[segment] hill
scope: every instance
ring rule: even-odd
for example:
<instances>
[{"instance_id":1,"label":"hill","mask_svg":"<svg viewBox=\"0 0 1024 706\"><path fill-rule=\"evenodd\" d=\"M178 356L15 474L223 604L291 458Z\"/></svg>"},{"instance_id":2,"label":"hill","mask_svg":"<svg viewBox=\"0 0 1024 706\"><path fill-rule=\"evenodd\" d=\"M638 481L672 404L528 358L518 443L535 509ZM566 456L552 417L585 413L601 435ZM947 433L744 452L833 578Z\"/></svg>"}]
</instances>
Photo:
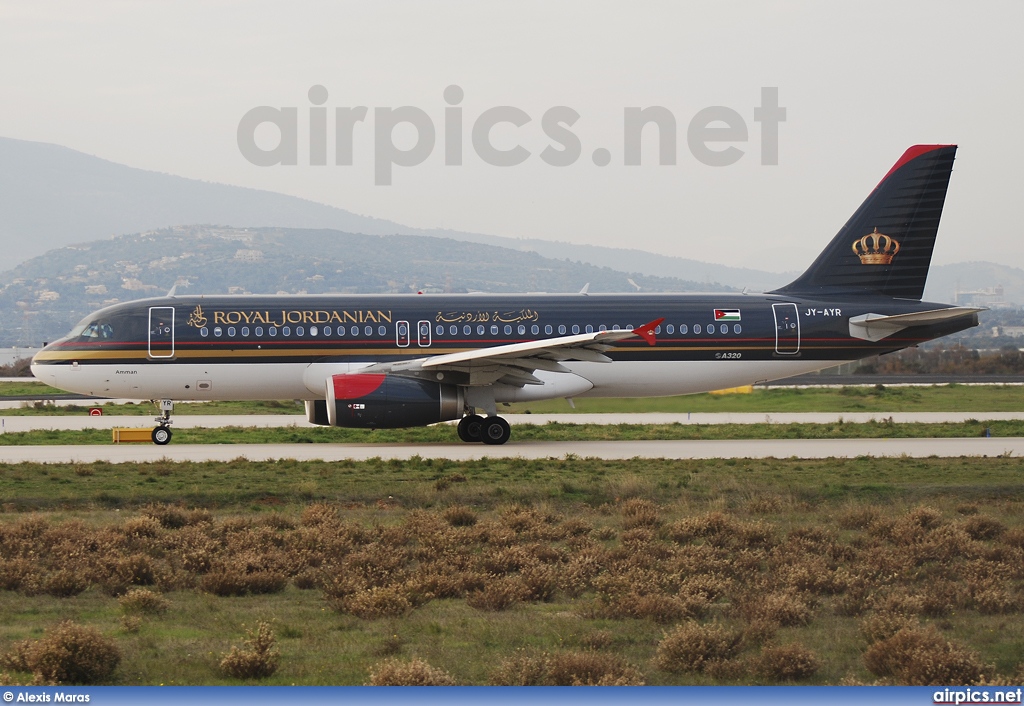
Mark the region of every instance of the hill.
<instances>
[{"instance_id":1,"label":"hill","mask_svg":"<svg viewBox=\"0 0 1024 706\"><path fill-rule=\"evenodd\" d=\"M645 291L734 291L727 287L620 271L579 262L546 258L536 253L424 235L368 235L329 230L270 228L248 229L206 226L179 226L55 249L0 274L0 310L9 314L0 318L0 346L33 345L56 338L91 311L116 302L165 294L174 285L179 293L408 293L420 291L576 292L589 283L592 292L635 292L634 282Z\"/></svg>"}]
</instances>

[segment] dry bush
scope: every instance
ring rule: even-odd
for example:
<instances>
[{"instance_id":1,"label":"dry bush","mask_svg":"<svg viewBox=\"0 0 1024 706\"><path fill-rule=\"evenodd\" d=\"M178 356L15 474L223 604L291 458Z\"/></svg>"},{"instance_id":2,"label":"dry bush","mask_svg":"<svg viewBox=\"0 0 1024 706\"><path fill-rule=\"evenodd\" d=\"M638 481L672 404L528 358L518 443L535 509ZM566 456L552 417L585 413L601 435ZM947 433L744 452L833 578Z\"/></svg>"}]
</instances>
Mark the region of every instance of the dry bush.
<instances>
[{"instance_id":1,"label":"dry bush","mask_svg":"<svg viewBox=\"0 0 1024 706\"><path fill-rule=\"evenodd\" d=\"M475 525L478 520L478 516L471 508L464 506L450 506L443 513L443 517L451 526L458 527L469 527Z\"/></svg>"},{"instance_id":2,"label":"dry bush","mask_svg":"<svg viewBox=\"0 0 1024 706\"><path fill-rule=\"evenodd\" d=\"M1006 527L1002 522L990 517L979 515L975 515L966 520L963 524L964 531L974 540L989 540L994 539L1000 536L1006 531Z\"/></svg>"},{"instance_id":3,"label":"dry bush","mask_svg":"<svg viewBox=\"0 0 1024 706\"><path fill-rule=\"evenodd\" d=\"M390 659L371 668L368 686L453 686L458 683L445 671L431 666L421 659L415 658L407 662Z\"/></svg>"},{"instance_id":4,"label":"dry bush","mask_svg":"<svg viewBox=\"0 0 1024 706\"><path fill-rule=\"evenodd\" d=\"M562 524L560 528L563 534L567 537L582 537L591 534L594 529L593 525L583 519L575 517L567 518Z\"/></svg>"},{"instance_id":5,"label":"dry bush","mask_svg":"<svg viewBox=\"0 0 1024 706\"><path fill-rule=\"evenodd\" d=\"M338 507L326 503L313 503L305 507L302 512L300 518L300 524L304 526L316 526L334 524L338 522Z\"/></svg>"},{"instance_id":6,"label":"dry bush","mask_svg":"<svg viewBox=\"0 0 1024 706\"><path fill-rule=\"evenodd\" d=\"M178 529L187 525L189 521L189 515L181 508L169 505L150 505L143 509L143 514L156 520L163 527L167 529Z\"/></svg>"},{"instance_id":7,"label":"dry bush","mask_svg":"<svg viewBox=\"0 0 1024 706\"><path fill-rule=\"evenodd\" d=\"M776 591L767 594L751 593L744 597L737 607L740 614L749 621L762 620L775 623L781 626L798 626L810 623L813 615L812 609L802 595L787 591L780 592Z\"/></svg>"},{"instance_id":8,"label":"dry bush","mask_svg":"<svg viewBox=\"0 0 1024 706\"><path fill-rule=\"evenodd\" d=\"M97 581L108 594L115 596L120 595L133 586L146 586L155 584L157 580L157 570L151 557L146 554L137 552L131 554L115 556L110 558L102 569Z\"/></svg>"},{"instance_id":9,"label":"dry bush","mask_svg":"<svg viewBox=\"0 0 1024 706\"><path fill-rule=\"evenodd\" d=\"M62 569L44 578L40 586L41 592L54 597L69 597L78 595L89 587L89 582L78 570L68 569Z\"/></svg>"},{"instance_id":10,"label":"dry bush","mask_svg":"<svg viewBox=\"0 0 1024 706\"><path fill-rule=\"evenodd\" d=\"M660 624L670 623L687 618L700 617L704 613L702 604L686 604L674 597L659 593L651 593L643 594L631 592L614 596L601 596L589 612L595 617L615 619L649 619Z\"/></svg>"},{"instance_id":11,"label":"dry bush","mask_svg":"<svg viewBox=\"0 0 1024 706\"><path fill-rule=\"evenodd\" d=\"M883 611L874 613L863 619L860 623L860 632L869 644L888 639L902 630L909 629L916 629L920 626L917 617L913 615Z\"/></svg>"},{"instance_id":12,"label":"dry bush","mask_svg":"<svg viewBox=\"0 0 1024 706\"><path fill-rule=\"evenodd\" d=\"M215 570L203 576L199 582L199 588L204 591L219 596L241 596L253 594L268 594L283 591L289 579L282 573L271 571L256 571L248 573L243 569L236 567L225 567L220 570Z\"/></svg>"},{"instance_id":13,"label":"dry bush","mask_svg":"<svg viewBox=\"0 0 1024 706\"><path fill-rule=\"evenodd\" d=\"M141 616L136 614L123 614L120 621L122 629L125 633L132 634L139 632L143 621Z\"/></svg>"},{"instance_id":14,"label":"dry bush","mask_svg":"<svg viewBox=\"0 0 1024 706\"><path fill-rule=\"evenodd\" d=\"M730 659L739 649L741 638L739 633L729 630L716 623L703 625L693 621L687 621L665 634L658 646L655 662L660 669L671 672L702 671L709 662Z\"/></svg>"},{"instance_id":15,"label":"dry bush","mask_svg":"<svg viewBox=\"0 0 1024 706\"><path fill-rule=\"evenodd\" d=\"M148 516L133 517L125 520L120 529L123 534L127 537L133 539L153 538L158 536L162 532L162 527L159 521L153 517Z\"/></svg>"},{"instance_id":16,"label":"dry bush","mask_svg":"<svg viewBox=\"0 0 1024 706\"><path fill-rule=\"evenodd\" d=\"M142 613L151 615L165 613L169 607L169 602L161 595L148 589L130 589L117 600L121 608L126 613Z\"/></svg>"},{"instance_id":17,"label":"dry bush","mask_svg":"<svg viewBox=\"0 0 1024 706\"><path fill-rule=\"evenodd\" d=\"M908 685L939 685L946 684L975 685L981 679L983 668L974 654L944 639L932 626L926 629L902 629L889 638L876 642L870 646L864 656L865 667L874 674L881 677L893 677L898 683Z\"/></svg>"},{"instance_id":18,"label":"dry bush","mask_svg":"<svg viewBox=\"0 0 1024 706\"><path fill-rule=\"evenodd\" d=\"M552 654L544 653L534 656L519 654L505 660L491 674L489 680L492 685L513 686L640 686L646 683L640 670L617 656L589 651L578 652L560 652Z\"/></svg>"},{"instance_id":19,"label":"dry bush","mask_svg":"<svg viewBox=\"0 0 1024 706\"><path fill-rule=\"evenodd\" d=\"M623 519L622 524L623 529L628 530L638 528L657 528L662 524L658 514L659 507L651 501L639 498L632 498L622 503L620 511Z\"/></svg>"},{"instance_id":20,"label":"dry bush","mask_svg":"<svg viewBox=\"0 0 1024 706\"><path fill-rule=\"evenodd\" d=\"M1021 606L1021 602L1004 583L993 577L970 582L970 592L978 611L984 614L1005 614L1017 612Z\"/></svg>"},{"instance_id":21,"label":"dry bush","mask_svg":"<svg viewBox=\"0 0 1024 706\"><path fill-rule=\"evenodd\" d=\"M546 565L536 565L527 568L520 573L519 578L522 588L522 599L526 601L536 601L547 602L553 600L558 588L558 572L555 567Z\"/></svg>"},{"instance_id":22,"label":"dry bush","mask_svg":"<svg viewBox=\"0 0 1024 706\"><path fill-rule=\"evenodd\" d=\"M21 591L28 595L39 593L42 580L42 576L37 561L27 558L17 557L3 561L3 569L0 573L0 590Z\"/></svg>"},{"instance_id":23,"label":"dry bush","mask_svg":"<svg viewBox=\"0 0 1024 706\"><path fill-rule=\"evenodd\" d=\"M220 663L220 668L226 675L239 679L261 679L272 675L278 669L280 654L275 645L276 639L269 623L259 621L255 630L247 630L248 639L244 640L245 649L233 645L229 653L225 655Z\"/></svg>"},{"instance_id":24,"label":"dry bush","mask_svg":"<svg viewBox=\"0 0 1024 706\"><path fill-rule=\"evenodd\" d=\"M879 509L873 506L867 505L855 505L840 513L836 519L839 527L843 529L852 530L861 530L866 529L876 522L881 518L881 513Z\"/></svg>"},{"instance_id":25,"label":"dry bush","mask_svg":"<svg viewBox=\"0 0 1024 706\"><path fill-rule=\"evenodd\" d=\"M4 666L20 672L32 672L36 681L46 684L95 684L108 680L120 662L121 653L115 642L103 637L97 629L66 621L47 631L39 641L18 643L4 659Z\"/></svg>"},{"instance_id":26,"label":"dry bush","mask_svg":"<svg viewBox=\"0 0 1024 706\"><path fill-rule=\"evenodd\" d=\"M795 681L810 678L819 670L819 663L814 653L798 644L788 644L788 645L765 647L762 652L753 662L753 672L763 679L777 681Z\"/></svg>"},{"instance_id":27,"label":"dry bush","mask_svg":"<svg viewBox=\"0 0 1024 706\"><path fill-rule=\"evenodd\" d=\"M1001 538L1006 545L1020 549L1024 549L1024 528L1016 528L1005 531Z\"/></svg>"},{"instance_id":28,"label":"dry bush","mask_svg":"<svg viewBox=\"0 0 1024 706\"><path fill-rule=\"evenodd\" d=\"M707 543L717 546L727 546L735 533L735 521L721 512L712 512L707 514L685 518L669 525L666 529L668 536L674 541L681 544L687 543L699 538L704 539Z\"/></svg>"},{"instance_id":29,"label":"dry bush","mask_svg":"<svg viewBox=\"0 0 1024 706\"><path fill-rule=\"evenodd\" d=\"M597 630L581 636L580 643L584 648L595 650L605 649L611 646L613 639L613 634L607 630Z\"/></svg>"},{"instance_id":30,"label":"dry bush","mask_svg":"<svg viewBox=\"0 0 1024 706\"><path fill-rule=\"evenodd\" d=\"M365 620L372 620L387 617L396 617L405 615L412 610L413 606L406 592L396 587L374 587L356 592L335 604L342 612L354 615Z\"/></svg>"},{"instance_id":31,"label":"dry bush","mask_svg":"<svg viewBox=\"0 0 1024 706\"><path fill-rule=\"evenodd\" d=\"M470 592L466 597L467 605L476 609L488 611L502 611L514 605L522 600L525 591L522 582L516 577L492 577L482 589Z\"/></svg>"}]
</instances>

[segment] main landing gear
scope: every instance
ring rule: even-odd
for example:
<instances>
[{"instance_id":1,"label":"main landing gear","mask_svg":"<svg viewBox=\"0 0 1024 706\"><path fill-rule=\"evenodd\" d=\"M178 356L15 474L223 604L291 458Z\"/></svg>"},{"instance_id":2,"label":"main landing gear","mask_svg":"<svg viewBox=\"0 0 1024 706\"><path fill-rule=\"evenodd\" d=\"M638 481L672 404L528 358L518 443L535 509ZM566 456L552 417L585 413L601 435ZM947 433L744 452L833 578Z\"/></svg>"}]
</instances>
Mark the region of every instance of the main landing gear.
<instances>
[{"instance_id":1,"label":"main landing gear","mask_svg":"<svg viewBox=\"0 0 1024 706\"><path fill-rule=\"evenodd\" d=\"M157 425L153 430L151 436L153 443L157 445L166 445L171 441L172 435L170 427L172 423L170 416L173 409L173 400L160 400L161 416L155 418Z\"/></svg>"},{"instance_id":2,"label":"main landing gear","mask_svg":"<svg viewBox=\"0 0 1024 706\"><path fill-rule=\"evenodd\" d=\"M500 417L496 416L483 417L475 414L471 414L464 417L458 424L458 434L460 439L465 442L482 442L489 445L500 445L505 443L509 440L511 433L510 426L507 421Z\"/></svg>"}]
</instances>

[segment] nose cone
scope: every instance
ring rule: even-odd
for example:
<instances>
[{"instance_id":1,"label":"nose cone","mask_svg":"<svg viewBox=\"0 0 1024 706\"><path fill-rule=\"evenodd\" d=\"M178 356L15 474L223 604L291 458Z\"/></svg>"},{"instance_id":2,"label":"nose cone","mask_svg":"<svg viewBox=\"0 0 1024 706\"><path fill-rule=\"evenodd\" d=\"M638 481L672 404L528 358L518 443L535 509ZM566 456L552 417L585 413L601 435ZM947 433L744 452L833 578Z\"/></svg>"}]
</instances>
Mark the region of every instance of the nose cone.
<instances>
[{"instance_id":1,"label":"nose cone","mask_svg":"<svg viewBox=\"0 0 1024 706\"><path fill-rule=\"evenodd\" d=\"M30 365L30 369L34 377L54 387L60 387L56 383L56 374L58 366L45 364L41 362L47 352L51 350L53 343L46 346L32 358Z\"/></svg>"}]
</instances>

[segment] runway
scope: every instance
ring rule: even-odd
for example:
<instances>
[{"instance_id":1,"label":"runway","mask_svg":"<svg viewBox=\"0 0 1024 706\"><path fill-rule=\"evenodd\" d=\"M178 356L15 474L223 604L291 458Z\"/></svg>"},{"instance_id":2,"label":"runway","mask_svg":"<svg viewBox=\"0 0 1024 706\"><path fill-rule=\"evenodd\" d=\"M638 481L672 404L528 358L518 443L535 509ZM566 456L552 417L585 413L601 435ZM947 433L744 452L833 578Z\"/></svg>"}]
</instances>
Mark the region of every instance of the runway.
<instances>
[{"instance_id":1,"label":"runway","mask_svg":"<svg viewBox=\"0 0 1024 706\"><path fill-rule=\"evenodd\" d=\"M968 457L1024 455L1024 437L1005 438L784 440L676 441L605 441L511 442L501 447L480 444L287 444L171 445L160 447L148 444L134 445L0 446L0 460L7 462L38 462L61 463L105 461L116 463L160 461L227 461L240 458L256 461L279 459L338 461L342 460L405 459L414 456L465 461L484 458L514 458L531 459L564 458L570 455L611 460L638 458L697 459L720 458L754 459L765 458L850 458L863 456L884 457Z\"/></svg>"},{"instance_id":2,"label":"runway","mask_svg":"<svg viewBox=\"0 0 1024 706\"><path fill-rule=\"evenodd\" d=\"M729 424L821 424L882 422L890 420L894 423L961 423L971 420L999 421L1024 420L1024 412L905 412L805 413L692 413L538 414L516 414L502 415L512 426L529 424L542 425L549 423L614 425L625 424L681 424L704 425ZM84 414L73 416L0 416L0 433L49 429L54 430L110 429L116 427L152 427L154 415L92 417ZM230 426L265 428L276 427L313 427L302 415L174 415L174 428L210 428Z\"/></svg>"}]
</instances>

